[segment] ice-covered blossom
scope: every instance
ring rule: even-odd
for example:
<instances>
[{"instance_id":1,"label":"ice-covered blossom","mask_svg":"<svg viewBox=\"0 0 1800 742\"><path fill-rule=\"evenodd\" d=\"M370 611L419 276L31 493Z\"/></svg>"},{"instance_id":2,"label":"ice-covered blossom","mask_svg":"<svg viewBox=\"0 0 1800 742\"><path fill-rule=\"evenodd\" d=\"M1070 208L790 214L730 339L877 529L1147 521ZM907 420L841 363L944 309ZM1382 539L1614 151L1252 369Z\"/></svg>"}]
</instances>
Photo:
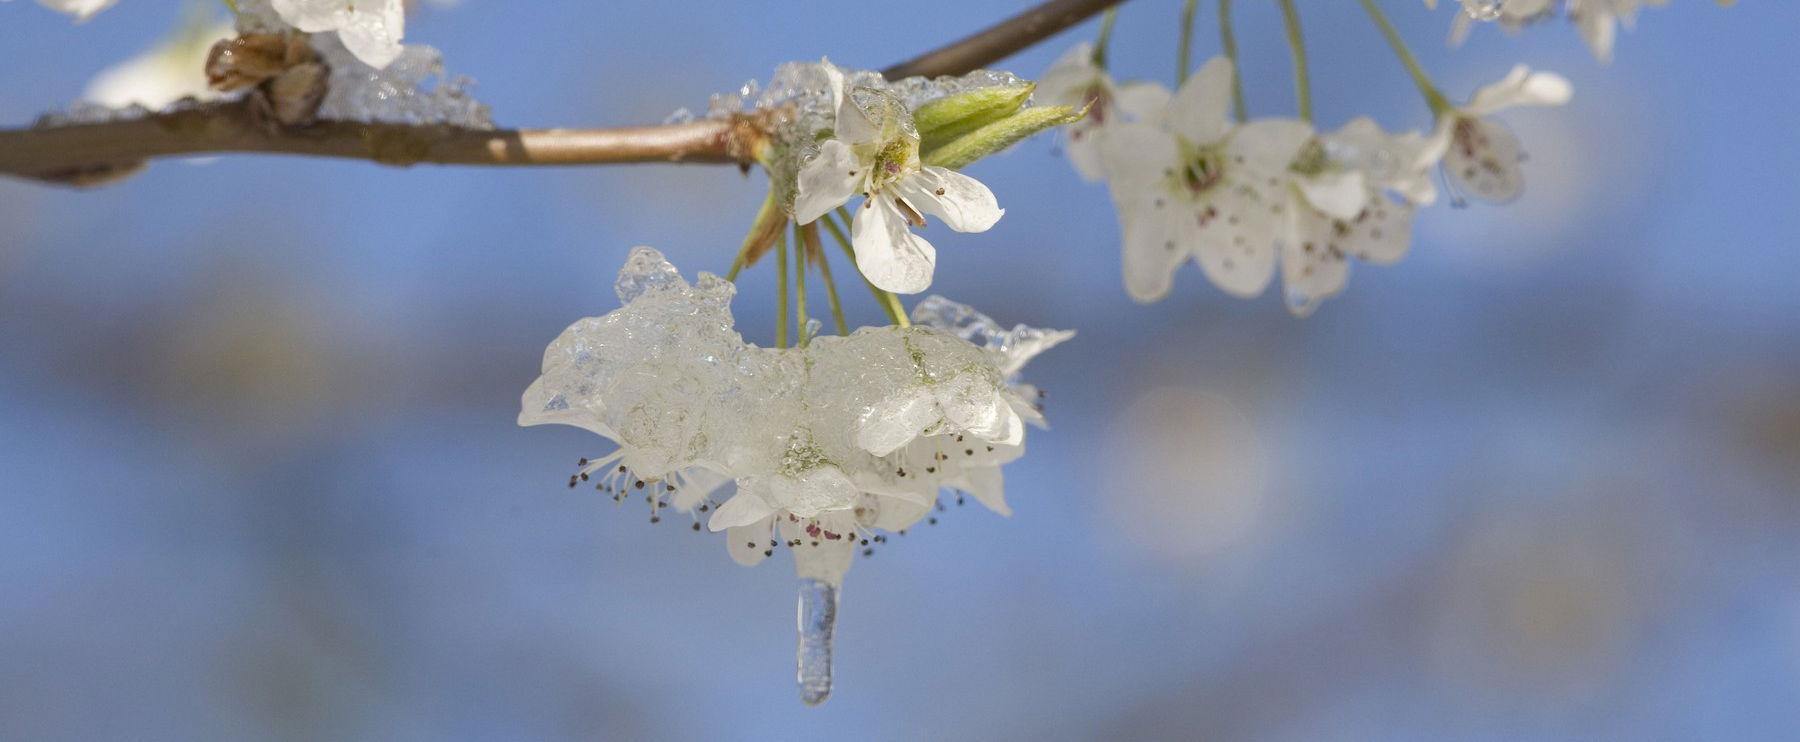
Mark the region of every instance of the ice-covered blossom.
<instances>
[{"instance_id":1,"label":"ice-covered blossom","mask_svg":"<svg viewBox=\"0 0 1800 742\"><path fill-rule=\"evenodd\" d=\"M302 31L310 33L335 32L344 45L358 58L376 69L385 67L401 54L405 19L404 0L267 0L285 22Z\"/></svg>"},{"instance_id":2,"label":"ice-covered blossom","mask_svg":"<svg viewBox=\"0 0 1800 742\"><path fill-rule=\"evenodd\" d=\"M101 11L115 4L118 0L38 0L38 4L57 11L75 16L78 21L85 21Z\"/></svg>"},{"instance_id":3,"label":"ice-covered blossom","mask_svg":"<svg viewBox=\"0 0 1800 742\"><path fill-rule=\"evenodd\" d=\"M1457 13L1452 23L1449 39L1451 46L1459 46L1464 42L1477 20L1493 20L1510 33L1516 33L1525 26L1553 15L1557 0L1507 0L1502 4L1481 14L1467 9L1465 3L1465 12Z\"/></svg>"},{"instance_id":4,"label":"ice-covered blossom","mask_svg":"<svg viewBox=\"0 0 1800 742\"><path fill-rule=\"evenodd\" d=\"M798 576L838 584L856 552L883 538L875 532L904 530L931 511L941 488L964 492L1006 514L1000 466L1023 453L1025 420L1040 423L1035 390L1018 382L1017 373L1029 358L1071 335L1019 326L1005 332L974 310L934 296L920 302L914 326L864 328L846 336L817 337L804 348L773 349L747 344L735 329L729 306L735 288L707 272L691 285L654 249L636 248L617 280L620 309L570 325L546 350L542 374L523 395L520 424L557 423L581 427L618 443L614 453L585 462L569 485L589 484L619 500L645 498L656 521L665 508L695 515L694 527L726 532L728 552L740 563L754 564L784 545L793 551Z\"/></svg>"},{"instance_id":5,"label":"ice-covered blossom","mask_svg":"<svg viewBox=\"0 0 1800 742\"><path fill-rule=\"evenodd\" d=\"M1467 194L1492 203L1505 203L1515 198L1523 191L1523 149L1517 137L1503 124L1490 116L1508 108L1519 106L1554 106L1566 103L1573 93L1567 79L1550 72L1532 72L1526 65L1517 65L1504 79L1478 89L1467 105L1439 112L1433 139L1435 145L1444 145L1443 168L1449 181Z\"/></svg>"},{"instance_id":6,"label":"ice-covered blossom","mask_svg":"<svg viewBox=\"0 0 1800 742\"><path fill-rule=\"evenodd\" d=\"M1307 144L1288 168L1286 233L1279 239L1284 301L1292 313L1304 317L1322 300L1340 292L1347 279L1350 258L1376 263L1392 263L1402 258L1409 248L1414 207L1431 203L1436 196L1429 172L1443 154L1444 145L1413 131L1393 136L1365 116L1353 120L1336 131L1322 134Z\"/></svg>"},{"instance_id":7,"label":"ice-covered blossom","mask_svg":"<svg viewBox=\"0 0 1800 742\"><path fill-rule=\"evenodd\" d=\"M1116 84L1104 68L1095 63L1093 46L1084 42L1070 50L1047 70L1038 82L1038 95L1047 105L1067 105L1077 109L1087 108L1087 116L1065 128L1065 150L1070 161L1080 175L1091 182L1106 176L1103 158L1102 133L1108 126L1126 121L1151 119L1166 107L1170 94L1166 88L1151 82L1137 81Z\"/></svg>"},{"instance_id":8,"label":"ice-covered blossom","mask_svg":"<svg viewBox=\"0 0 1800 742\"><path fill-rule=\"evenodd\" d=\"M1153 302L1167 295L1176 268L1193 256L1211 281L1231 295L1249 297L1261 293L1272 276L1289 207L1283 191L1286 169L1313 134L1309 126L1295 119L1263 119L1237 125L1230 116L1234 72L1231 61L1220 56L1207 62L1183 85L1157 120L1125 123L1110 128L1105 143L1111 190L1123 231L1123 274L1129 294L1139 302Z\"/></svg>"},{"instance_id":9,"label":"ice-covered blossom","mask_svg":"<svg viewBox=\"0 0 1800 742\"><path fill-rule=\"evenodd\" d=\"M994 225L1003 213L991 191L977 180L945 168L920 163L919 140L907 102L894 90L847 84L836 67L825 66L836 114L832 135L800 170L793 217L801 224L813 222L860 193L865 199L853 218L851 238L860 270L876 287L900 293L917 293L929 287L935 265L935 248L911 229L925 226L925 215L935 216L956 232L982 232Z\"/></svg>"}]
</instances>

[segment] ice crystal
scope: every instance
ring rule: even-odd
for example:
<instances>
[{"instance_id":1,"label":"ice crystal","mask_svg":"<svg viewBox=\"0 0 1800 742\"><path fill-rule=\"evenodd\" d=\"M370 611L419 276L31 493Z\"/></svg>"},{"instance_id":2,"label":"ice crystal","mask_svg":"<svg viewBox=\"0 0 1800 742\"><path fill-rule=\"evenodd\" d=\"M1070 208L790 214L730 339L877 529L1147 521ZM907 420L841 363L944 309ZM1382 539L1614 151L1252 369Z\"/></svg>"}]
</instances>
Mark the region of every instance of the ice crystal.
<instances>
[{"instance_id":1,"label":"ice crystal","mask_svg":"<svg viewBox=\"0 0 1800 742\"><path fill-rule=\"evenodd\" d=\"M323 118L419 124L444 124L473 128L493 128L489 106L475 100L468 92L473 83L468 77L447 74L439 50L425 45L406 45L396 59L379 70L357 58L332 33L313 36L312 44L332 69L328 92L318 114Z\"/></svg>"}]
</instances>

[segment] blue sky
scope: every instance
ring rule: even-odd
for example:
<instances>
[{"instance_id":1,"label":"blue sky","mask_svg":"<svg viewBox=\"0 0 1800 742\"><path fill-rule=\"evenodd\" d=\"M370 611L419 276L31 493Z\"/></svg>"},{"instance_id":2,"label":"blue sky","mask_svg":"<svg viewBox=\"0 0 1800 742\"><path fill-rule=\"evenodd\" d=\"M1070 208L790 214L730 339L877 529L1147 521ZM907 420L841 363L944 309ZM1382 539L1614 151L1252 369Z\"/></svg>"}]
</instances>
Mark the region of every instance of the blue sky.
<instances>
[{"instance_id":1,"label":"blue sky","mask_svg":"<svg viewBox=\"0 0 1800 742\"><path fill-rule=\"evenodd\" d=\"M0 181L0 595L0 738L311 739L739 738L839 734L871 739L1253 738L1257 739L1774 738L1793 728L1800 676L1800 261L1796 187L1800 15L1783 3L1681 1L1645 12L1609 67L1595 63L1566 23L1511 36L1484 27L1460 50L1443 46L1449 11L1384 2L1441 86L1455 98L1524 61L1573 80L1571 105L1507 116L1531 153L1526 197L1507 207L1431 208L1419 216L1412 255L1394 267L1357 266L1346 293L1301 321L1274 297L1228 299L1188 268L1162 304L1134 305L1118 280L1117 224L1103 188L1080 182L1047 136L972 168L1009 211L986 235L938 234L937 291L1012 322L1078 329L1079 338L1033 362L1053 424L1008 471L1011 519L967 506L856 565L847 578L839 635L839 691L824 707L802 708L793 690L792 577L783 559L744 570L711 538L560 487L577 458L606 450L582 431L514 427L517 401L549 340L573 319L612 310L611 277L633 244L657 245L686 271L724 270L761 195L761 176L701 166L476 171L237 156L200 164L163 161L129 182L85 193ZM466 3L413 19L408 40L439 46L505 126L650 124L796 58L879 68L1024 7L1022 2ZM95 71L152 43L176 24L177 1L126 0L82 26L26 2L0 6L0 122L17 126L75 97ZM1429 112L1353 3L1303 3L1321 125L1369 114L1391 128L1427 126ZM1244 3L1236 15L1252 112L1292 113L1287 52L1274 4ZM1112 55L1118 75L1173 81L1176 1L1138 0L1123 10ZM735 309L749 339L773 339L772 278L761 266L747 270ZM1090 22L1000 65L1031 77L1095 28ZM1196 60L1217 52L1209 3L1204 4ZM856 298L852 322L877 322L875 306Z\"/></svg>"}]
</instances>

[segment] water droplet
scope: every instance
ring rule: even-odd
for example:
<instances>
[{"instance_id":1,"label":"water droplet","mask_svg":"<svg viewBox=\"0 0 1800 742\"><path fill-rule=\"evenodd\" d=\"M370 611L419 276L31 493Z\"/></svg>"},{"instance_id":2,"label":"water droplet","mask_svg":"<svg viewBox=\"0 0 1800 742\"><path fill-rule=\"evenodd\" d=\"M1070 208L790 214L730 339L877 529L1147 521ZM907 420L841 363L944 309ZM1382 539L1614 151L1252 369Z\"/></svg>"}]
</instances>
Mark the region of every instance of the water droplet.
<instances>
[{"instance_id":1,"label":"water droplet","mask_svg":"<svg viewBox=\"0 0 1800 742\"><path fill-rule=\"evenodd\" d=\"M799 581L798 620L799 641L797 653L798 673L797 677L802 702L808 706L816 706L828 698L832 688L832 641L838 602L838 591L836 586L819 579L804 578Z\"/></svg>"},{"instance_id":2,"label":"water droplet","mask_svg":"<svg viewBox=\"0 0 1800 742\"><path fill-rule=\"evenodd\" d=\"M1465 14L1473 19L1481 21L1492 21L1500 16L1508 0L1461 0Z\"/></svg>"}]
</instances>

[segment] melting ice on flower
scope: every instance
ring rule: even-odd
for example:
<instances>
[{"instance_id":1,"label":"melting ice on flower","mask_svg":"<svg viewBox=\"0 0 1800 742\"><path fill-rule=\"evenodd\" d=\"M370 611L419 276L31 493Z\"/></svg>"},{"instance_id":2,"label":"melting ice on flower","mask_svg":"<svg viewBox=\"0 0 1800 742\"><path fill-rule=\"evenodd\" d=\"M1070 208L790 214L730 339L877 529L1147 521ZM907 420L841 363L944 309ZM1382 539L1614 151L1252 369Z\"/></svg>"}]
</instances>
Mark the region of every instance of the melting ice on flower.
<instances>
[{"instance_id":1,"label":"melting ice on flower","mask_svg":"<svg viewBox=\"0 0 1800 742\"><path fill-rule=\"evenodd\" d=\"M1023 453L1025 420L1042 425L1034 389L1019 382L1018 373L1029 359L1073 334L1019 326L1007 331L968 307L934 296L922 301L913 327L866 327L847 336L817 337L805 348L771 349L747 344L733 327L731 283L705 272L691 285L655 249L635 248L615 284L621 308L573 323L546 348L540 377L523 393L520 425L565 424L589 430L618 444L613 453L584 462L569 486L587 483L616 500L644 497L655 522L665 508L694 515L693 530L708 511L710 531L726 531L730 556L748 566L788 546L803 586L802 619L821 631L802 637L803 698L815 704L829 692L828 662L830 622L819 615L835 615L835 593L856 552L885 539L877 531L902 531L930 513L942 488L963 492L1006 515L1000 467Z\"/></svg>"},{"instance_id":2,"label":"melting ice on flower","mask_svg":"<svg viewBox=\"0 0 1800 742\"><path fill-rule=\"evenodd\" d=\"M1490 203L1505 203L1515 198L1523 191L1523 149L1517 137L1503 124L1490 116L1508 108L1520 106L1554 106L1566 103L1573 93L1567 79L1550 72L1532 72L1526 65L1517 65L1504 79L1478 89L1467 105L1440 112L1433 138L1435 145L1445 145L1443 166L1447 179L1461 190Z\"/></svg>"},{"instance_id":3,"label":"melting ice on flower","mask_svg":"<svg viewBox=\"0 0 1800 742\"><path fill-rule=\"evenodd\" d=\"M1085 107L1088 115L1067 127L1065 149L1072 164L1083 178L1093 181L1103 178L1106 173L1103 159L1102 132L1110 125L1129 120L1147 120L1159 115L1169 101L1169 91L1156 83L1137 81L1116 84L1104 68L1096 64L1093 47L1085 41L1069 51L1044 73L1038 84L1038 90L1045 103L1052 105L1068 105L1079 110Z\"/></svg>"},{"instance_id":4,"label":"melting ice on flower","mask_svg":"<svg viewBox=\"0 0 1800 742\"><path fill-rule=\"evenodd\" d=\"M344 45L359 59L377 69L385 67L401 54L405 17L404 0L266 0L282 19L295 28L308 33L335 32Z\"/></svg>"},{"instance_id":5,"label":"melting ice on flower","mask_svg":"<svg viewBox=\"0 0 1800 742\"><path fill-rule=\"evenodd\" d=\"M929 286L935 266L935 248L911 229L925 226L925 215L936 217L952 229L961 232L983 232L993 226L1003 213L991 191L977 180L945 168L921 164L919 153L920 136L913 126L909 105L897 92L884 88L849 84L839 70L825 62L824 67L835 113L832 135L799 171L794 216L798 224L812 223L860 193L865 200L856 211L850 230L858 268L876 287L899 293L918 293Z\"/></svg>"}]
</instances>

